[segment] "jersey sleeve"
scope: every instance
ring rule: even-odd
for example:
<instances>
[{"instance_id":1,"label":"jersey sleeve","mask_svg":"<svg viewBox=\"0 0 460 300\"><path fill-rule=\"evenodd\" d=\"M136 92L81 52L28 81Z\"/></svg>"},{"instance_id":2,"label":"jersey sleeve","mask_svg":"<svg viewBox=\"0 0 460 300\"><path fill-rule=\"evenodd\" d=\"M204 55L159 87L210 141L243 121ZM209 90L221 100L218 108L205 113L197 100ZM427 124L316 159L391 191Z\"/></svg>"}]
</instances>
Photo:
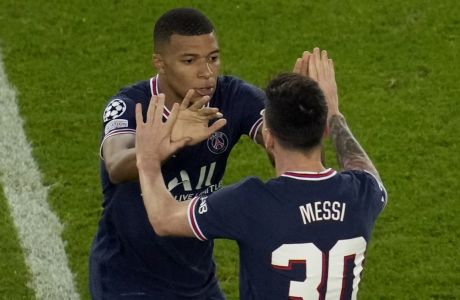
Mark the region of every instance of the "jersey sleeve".
<instances>
[{"instance_id":1,"label":"jersey sleeve","mask_svg":"<svg viewBox=\"0 0 460 300\"><path fill-rule=\"evenodd\" d=\"M375 219L379 215L386 205L388 196L385 188L379 179L369 172L365 171L363 172L365 183L365 189L364 200L371 216Z\"/></svg>"},{"instance_id":2,"label":"jersey sleeve","mask_svg":"<svg viewBox=\"0 0 460 300\"><path fill-rule=\"evenodd\" d=\"M223 238L237 240L243 239L247 226L246 224L248 219L245 209L245 202L248 200L247 188L250 178L240 183L222 189L208 196L200 197L196 197L190 201L188 212L188 216L189 224L196 237L202 241L218 238Z\"/></svg>"},{"instance_id":3,"label":"jersey sleeve","mask_svg":"<svg viewBox=\"0 0 460 300\"><path fill-rule=\"evenodd\" d=\"M102 148L104 143L109 137L120 134L135 134L136 123L135 118L135 102L126 96L121 96L119 95L114 97L109 101L104 110L102 118L103 118L103 129L101 142L100 147L100 155L103 159L102 152Z\"/></svg>"},{"instance_id":4,"label":"jersey sleeve","mask_svg":"<svg viewBox=\"0 0 460 300\"><path fill-rule=\"evenodd\" d=\"M266 97L264 92L260 89L254 86L247 83L243 83L241 87L240 97L243 102L242 119L241 127L242 131L242 134L248 135L251 139L255 141L256 136L259 129L262 124L262 117L261 113L264 108L265 102Z\"/></svg>"}]
</instances>

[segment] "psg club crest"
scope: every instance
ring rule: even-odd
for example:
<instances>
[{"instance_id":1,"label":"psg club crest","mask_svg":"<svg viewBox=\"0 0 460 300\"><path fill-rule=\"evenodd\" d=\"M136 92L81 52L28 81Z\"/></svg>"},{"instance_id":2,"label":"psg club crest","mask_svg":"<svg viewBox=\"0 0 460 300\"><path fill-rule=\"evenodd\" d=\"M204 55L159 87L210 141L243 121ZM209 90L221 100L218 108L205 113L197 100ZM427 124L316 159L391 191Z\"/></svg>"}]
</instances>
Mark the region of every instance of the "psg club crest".
<instances>
[{"instance_id":1,"label":"psg club crest","mask_svg":"<svg viewBox=\"0 0 460 300\"><path fill-rule=\"evenodd\" d=\"M107 106L104 112L103 118L104 122L115 119L122 115L126 110L126 105L124 101L120 99L113 99Z\"/></svg>"},{"instance_id":2,"label":"psg club crest","mask_svg":"<svg viewBox=\"0 0 460 300\"><path fill-rule=\"evenodd\" d=\"M208 148L212 153L217 154L223 153L227 148L229 143L226 134L218 131L214 133L208 138L207 143Z\"/></svg>"}]
</instances>

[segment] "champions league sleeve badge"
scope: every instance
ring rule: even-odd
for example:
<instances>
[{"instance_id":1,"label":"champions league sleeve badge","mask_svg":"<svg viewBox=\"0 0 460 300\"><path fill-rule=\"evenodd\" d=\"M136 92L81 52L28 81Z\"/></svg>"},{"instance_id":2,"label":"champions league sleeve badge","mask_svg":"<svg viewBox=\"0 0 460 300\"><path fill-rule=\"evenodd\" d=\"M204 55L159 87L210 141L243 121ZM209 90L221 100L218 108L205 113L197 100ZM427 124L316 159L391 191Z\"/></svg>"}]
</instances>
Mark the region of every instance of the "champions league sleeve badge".
<instances>
[{"instance_id":1,"label":"champions league sleeve badge","mask_svg":"<svg viewBox=\"0 0 460 300\"><path fill-rule=\"evenodd\" d=\"M227 135L224 133L219 131L214 133L208 138L207 142L208 150L214 154L219 154L224 152L228 147L229 143Z\"/></svg>"},{"instance_id":2,"label":"champions league sleeve badge","mask_svg":"<svg viewBox=\"0 0 460 300\"><path fill-rule=\"evenodd\" d=\"M125 102L123 100L119 99L113 99L107 106L104 112L103 119L104 123L117 118L121 116L126 110L127 107Z\"/></svg>"}]
</instances>

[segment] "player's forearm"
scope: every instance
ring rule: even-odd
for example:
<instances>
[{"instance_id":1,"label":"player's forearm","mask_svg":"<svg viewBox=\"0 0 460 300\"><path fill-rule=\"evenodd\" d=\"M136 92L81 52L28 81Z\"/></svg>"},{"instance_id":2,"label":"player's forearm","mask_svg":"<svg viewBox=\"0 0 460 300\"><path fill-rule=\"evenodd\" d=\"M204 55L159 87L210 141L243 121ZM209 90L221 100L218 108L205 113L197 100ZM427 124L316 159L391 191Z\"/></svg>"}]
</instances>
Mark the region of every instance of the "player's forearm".
<instances>
[{"instance_id":1,"label":"player's forearm","mask_svg":"<svg viewBox=\"0 0 460 300\"><path fill-rule=\"evenodd\" d=\"M156 233L161 236L168 234L168 226L173 215L176 207L178 204L167 189L164 183L164 179L161 172L161 167L160 163L153 163L149 162L148 166L142 163L138 164L139 173L139 177L144 205L145 206L149 221Z\"/></svg>"},{"instance_id":2,"label":"player's forearm","mask_svg":"<svg viewBox=\"0 0 460 300\"><path fill-rule=\"evenodd\" d=\"M123 150L116 154L108 161L106 159L106 166L109 176L111 183L117 184L130 181L137 181L139 178L139 173L138 169L136 165L136 155L135 148L131 148L129 149ZM162 166L167 160L161 162Z\"/></svg>"},{"instance_id":3,"label":"player's forearm","mask_svg":"<svg viewBox=\"0 0 460 300\"><path fill-rule=\"evenodd\" d=\"M343 115L339 114L335 114L330 117L329 124L329 134L335 149L339 166L344 170L365 170L371 173L380 180L379 174L378 173L372 162L364 150L352 134Z\"/></svg>"},{"instance_id":4,"label":"player's forearm","mask_svg":"<svg viewBox=\"0 0 460 300\"><path fill-rule=\"evenodd\" d=\"M139 174L136 165L136 154L134 148L131 148L120 151L105 161L108 174L110 179L112 183L117 184L124 182L137 180L139 178Z\"/></svg>"}]
</instances>

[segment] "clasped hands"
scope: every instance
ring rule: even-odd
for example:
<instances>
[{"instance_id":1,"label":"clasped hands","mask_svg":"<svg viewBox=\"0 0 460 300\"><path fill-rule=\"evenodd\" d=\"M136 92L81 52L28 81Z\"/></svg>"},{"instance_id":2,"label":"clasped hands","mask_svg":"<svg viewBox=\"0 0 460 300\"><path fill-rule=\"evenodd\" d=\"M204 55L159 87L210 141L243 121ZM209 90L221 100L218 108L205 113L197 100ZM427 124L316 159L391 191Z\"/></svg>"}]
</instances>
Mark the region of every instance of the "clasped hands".
<instances>
[{"instance_id":1,"label":"clasped hands","mask_svg":"<svg viewBox=\"0 0 460 300\"><path fill-rule=\"evenodd\" d=\"M220 112L218 108L206 106L210 100L210 96L200 96L193 90L189 90L183 100L178 109L178 113L177 118L172 129L171 137L171 141L175 142L185 138L187 139L186 146L194 145L206 139L226 124L226 120ZM219 119L210 126L209 125L209 121L215 119Z\"/></svg>"}]
</instances>

